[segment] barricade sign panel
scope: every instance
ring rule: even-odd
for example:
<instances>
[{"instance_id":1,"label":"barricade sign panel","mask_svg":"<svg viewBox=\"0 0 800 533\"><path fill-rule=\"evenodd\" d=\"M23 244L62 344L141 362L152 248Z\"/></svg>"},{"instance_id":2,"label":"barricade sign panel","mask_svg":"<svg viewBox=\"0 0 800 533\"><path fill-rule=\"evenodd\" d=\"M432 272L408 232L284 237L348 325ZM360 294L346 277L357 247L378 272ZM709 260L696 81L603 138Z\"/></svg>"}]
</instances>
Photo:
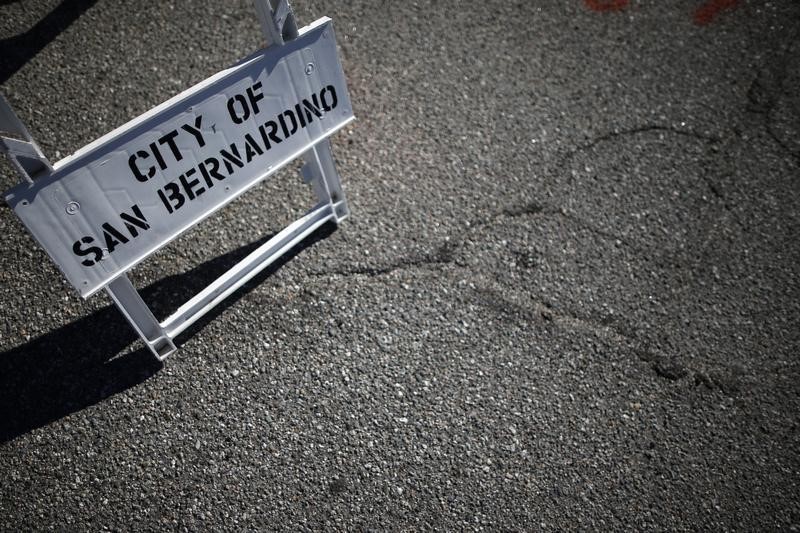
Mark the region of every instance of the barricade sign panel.
<instances>
[{"instance_id":1,"label":"barricade sign panel","mask_svg":"<svg viewBox=\"0 0 800 533\"><path fill-rule=\"evenodd\" d=\"M154 355L161 360L176 350L173 339L240 287L329 220L337 224L350 214L327 138L354 119L331 21L325 17L298 31L288 0L253 0L268 47L204 81L52 165L7 102L0 95L0 147L22 177L20 184L6 191L4 198L83 298L104 288ZM318 201L308 212L266 241L159 323L125 273L158 249L288 163L303 158L302 175Z\"/></svg>"},{"instance_id":2,"label":"barricade sign panel","mask_svg":"<svg viewBox=\"0 0 800 533\"><path fill-rule=\"evenodd\" d=\"M189 228L350 122L354 118L330 19L323 18L301 30L297 38L283 44L260 51L177 96L53 165L52 173L28 183L22 183L7 191L5 199L83 297L89 296Z\"/></svg>"}]
</instances>

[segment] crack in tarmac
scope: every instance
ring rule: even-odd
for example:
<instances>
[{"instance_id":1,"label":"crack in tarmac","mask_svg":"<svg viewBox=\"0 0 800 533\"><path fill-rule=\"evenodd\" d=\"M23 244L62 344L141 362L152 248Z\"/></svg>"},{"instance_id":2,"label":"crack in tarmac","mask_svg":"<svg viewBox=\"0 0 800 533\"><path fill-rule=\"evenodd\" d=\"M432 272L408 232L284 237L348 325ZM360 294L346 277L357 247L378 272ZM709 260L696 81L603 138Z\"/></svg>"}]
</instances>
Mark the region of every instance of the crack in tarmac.
<instances>
[{"instance_id":1,"label":"crack in tarmac","mask_svg":"<svg viewBox=\"0 0 800 533\"><path fill-rule=\"evenodd\" d=\"M724 378L719 378L677 361L675 357L644 345L643 341L600 319L582 316L569 312L556 312L548 302L533 302L533 309L526 308L501 297L491 290L482 292L502 301L502 306L494 305L483 297L482 302L502 314L508 314L511 309L515 315L532 320L539 318L556 324L564 329L595 335L621 347L634 345L631 349L638 359L651 365L652 370L658 378L676 382L690 375L696 387L702 385L711 390L717 389L731 397L739 388ZM647 254L646 250L623 237L599 228L562 208L532 202L527 204L507 207L479 221L468 224L470 233L495 224L501 217L550 216L563 218L596 235L623 244L639 255ZM360 267L322 272L311 272L310 276L319 277L330 275L379 277L399 271L424 267L441 266L456 263L457 252L465 245L466 239L444 244L431 253L415 257L407 257L387 265L374 267ZM591 149L605 142L652 132L662 132L696 139L711 144L721 144L724 140L720 137L668 126L650 124L622 130L615 130L595 137L567 153L561 159L562 165L572 160L577 154ZM725 197L713 181L701 173L701 178L713 196L721 202L725 210L740 228L744 228ZM782 145L794 158L798 156ZM771 108L765 112L768 118ZM770 106L774 106L774 101L770 100Z\"/></svg>"},{"instance_id":2,"label":"crack in tarmac","mask_svg":"<svg viewBox=\"0 0 800 533\"><path fill-rule=\"evenodd\" d=\"M670 381L677 381L687 377L693 377L695 387L702 385L711 390L717 389L729 396L733 396L739 390L734 380L726 379L713 373L708 373L678 361L675 357L651 347L633 335L622 331L602 318L598 319L588 316L583 316L567 311L556 311L550 303L545 301L533 301L529 308L504 298L496 291L489 289L480 289L475 291L479 295L478 302L502 316L512 316L531 321L544 321L552 323L566 330L592 335L610 342L619 347L628 349L641 361L650 364L652 370L657 377Z\"/></svg>"},{"instance_id":3,"label":"crack in tarmac","mask_svg":"<svg viewBox=\"0 0 800 533\"><path fill-rule=\"evenodd\" d=\"M800 38L800 28L798 28L785 47L774 61L759 70L751 83L746 94L748 101L746 110L763 116L765 130L768 136L788 155L793 159L796 166L800 166L800 153L793 150L775 131L773 113L780 99L780 95L785 92L784 87L785 81L788 75L788 67L792 49ZM768 83L763 79L768 76L772 78Z\"/></svg>"},{"instance_id":4,"label":"crack in tarmac","mask_svg":"<svg viewBox=\"0 0 800 533\"><path fill-rule=\"evenodd\" d=\"M683 129L675 127L656 124L647 124L621 130L615 129L609 132L593 137L587 142L578 146L564 155L561 162L565 163L573 158L579 153L586 151L604 142L611 141L620 138L630 136L635 136L643 133L658 132L670 133L681 136L694 138L700 140L710 143L717 143L721 142L721 138L711 135L704 134L690 129Z\"/></svg>"},{"instance_id":5,"label":"crack in tarmac","mask_svg":"<svg viewBox=\"0 0 800 533\"><path fill-rule=\"evenodd\" d=\"M465 240L453 242L446 242L431 253L419 256L402 258L395 262L381 266L370 266L347 268L335 270L308 272L311 277L322 277L330 275L346 276L360 276L375 277L390 274L396 271L430 266L451 264L456 262L456 253L464 246ZM477 222L469 223L469 233L494 224L500 217L518 218L516 217L542 215L560 217L573 222L581 228L603 237L626 245L638 253L646 253L643 249L627 241L623 237L595 227L589 223L563 209L534 203L508 207Z\"/></svg>"},{"instance_id":6,"label":"crack in tarmac","mask_svg":"<svg viewBox=\"0 0 800 533\"><path fill-rule=\"evenodd\" d=\"M629 136L636 136L643 133L658 132L666 132L703 141L710 144L724 144L724 139L716 136L699 133L693 130L655 124L648 124L623 130L615 130L598 136L572 150L560 159L562 165L573 159L577 154L589 150L602 143ZM718 199L737 225L744 231L745 227L735 214L728 200L713 181L708 178L705 174L701 173L700 177L713 196ZM576 216L575 221L586 225L590 229L601 232L584 221L580 221ZM626 245L635 248L635 246L623 240Z\"/></svg>"},{"instance_id":7,"label":"crack in tarmac","mask_svg":"<svg viewBox=\"0 0 800 533\"><path fill-rule=\"evenodd\" d=\"M639 360L650 364L653 372L660 378L674 382L692 375L695 386L704 385L709 389L717 389L730 396L737 391L737 387L727 384L724 378L716 378L700 370L677 361L675 357L647 346L633 334L624 332L607 320L586 316L581 316L572 312L556 311L550 303L534 301L531 308L512 302L489 289L477 290L480 302L502 315L510 314L530 320L545 320L568 330L594 335L607 340L623 348L627 345ZM457 253L465 245L465 239L457 242L444 244L431 253L415 257L408 257L384 266L351 268L309 273L311 277L323 277L333 275L346 277L353 276L379 277L399 271L457 263ZM508 207L477 223L470 224L470 232L492 225L501 217L546 216L562 217L591 232L606 238L621 242L640 253L644 252L640 248L623 240L618 236L597 228L561 209L532 202L524 205Z\"/></svg>"},{"instance_id":8,"label":"crack in tarmac","mask_svg":"<svg viewBox=\"0 0 800 533\"><path fill-rule=\"evenodd\" d=\"M314 277L323 277L331 275L336 275L345 277L352 276L359 276L376 277L390 274L396 271L416 268L433 265L442 265L454 263L455 259L453 256L454 248L446 244L441 246L431 254L424 255L416 257L408 257L387 265L374 267L355 267L347 269L331 270L322 272L316 271L308 273ZM461 243L457 246L460 247Z\"/></svg>"}]
</instances>

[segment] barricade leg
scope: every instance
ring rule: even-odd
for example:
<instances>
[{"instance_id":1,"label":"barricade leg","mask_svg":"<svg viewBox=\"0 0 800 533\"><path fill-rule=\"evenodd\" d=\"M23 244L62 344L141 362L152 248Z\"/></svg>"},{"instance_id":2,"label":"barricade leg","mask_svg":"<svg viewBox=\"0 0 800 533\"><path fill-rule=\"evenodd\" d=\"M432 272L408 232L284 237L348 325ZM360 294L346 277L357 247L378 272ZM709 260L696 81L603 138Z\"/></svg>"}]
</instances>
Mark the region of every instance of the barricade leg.
<instances>
[{"instance_id":1,"label":"barricade leg","mask_svg":"<svg viewBox=\"0 0 800 533\"><path fill-rule=\"evenodd\" d=\"M165 332L127 276L123 275L117 278L106 286L106 290L122 313L154 354L158 360L162 360L177 350L170 337Z\"/></svg>"},{"instance_id":2,"label":"barricade leg","mask_svg":"<svg viewBox=\"0 0 800 533\"><path fill-rule=\"evenodd\" d=\"M334 220L337 224L349 215L349 211L339 176L336 169L329 140L325 138L303 154L305 165L301 168L305 183L310 184L319 202L331 204L334 214Z\"/></svg>"}]
</instances>

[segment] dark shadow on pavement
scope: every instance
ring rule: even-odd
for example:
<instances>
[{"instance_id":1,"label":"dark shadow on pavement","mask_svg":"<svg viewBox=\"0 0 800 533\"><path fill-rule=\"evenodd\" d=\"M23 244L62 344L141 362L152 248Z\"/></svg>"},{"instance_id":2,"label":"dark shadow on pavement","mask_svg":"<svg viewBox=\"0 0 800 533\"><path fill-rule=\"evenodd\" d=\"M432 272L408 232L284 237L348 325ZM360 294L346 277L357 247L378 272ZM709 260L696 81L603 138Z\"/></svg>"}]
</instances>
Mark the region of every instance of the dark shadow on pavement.
<instances>
[{"instance_id":1,"label":"dark shadow on pavement","mask_svg":"<svg viewBox=\"0 0 800 533\"><path fill-rule=\"evenodd\" d=\"M47 45L66 29L86 11L94 5L97 0L64 0L54 9L30 29L16 36L0 40L0 84L4 83ZM0 1L0 5L9 4L14 2Z\"/></svg>"},{"instance_id":2,"label":"dark shadow on pavement","mask_svg":"<svg viewBox=\"0 0 800 533\"><path fill-rule=\"evenodd\" d=\"M0 444L96 403L145 381L157 373L164 365L155 359L147 348L121 354L138 337L114 305L109 305L93 313L15 348L0 354ZM271 237L269 236L202 264L183 274L167 277L141 290L142 297L153 305L156 316L177 307ZM328 222L317 230L229 297L180 336L178 341L185 340L300 253L334 233L336 225Z\"/></svg>"}]
</instances>

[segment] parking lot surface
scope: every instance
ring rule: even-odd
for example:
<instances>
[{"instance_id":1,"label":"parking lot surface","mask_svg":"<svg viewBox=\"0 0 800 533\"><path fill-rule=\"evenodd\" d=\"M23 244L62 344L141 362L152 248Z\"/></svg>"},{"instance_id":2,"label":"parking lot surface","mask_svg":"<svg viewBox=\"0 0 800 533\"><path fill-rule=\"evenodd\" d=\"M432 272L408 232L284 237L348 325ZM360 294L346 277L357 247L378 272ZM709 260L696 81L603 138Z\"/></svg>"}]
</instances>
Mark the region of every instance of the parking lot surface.
<instances>
[{"instance_id":1,"label":"parking lot surface","mask_svg":"<svg viewBox=\"0 0 800 533\"><path fill-rule=\"evenodd\" d=\"M161 364L154 360L104 293L82 301L7 207L0 214L0 530L587 530L789 530L800 527L800 395L800 205L800 4L791 1L645 0L341 2L295 0L300 25L332 16L357 120L333 138L333 149L353 215L337 228L326 226L179 339L180 350ZM53 162L257 49L262 39L251 1L144 2L14 0L0 3L0 88ZM312 204L295 166L240 199L133 270L131 279L162 318ZM4 190L18 181L5 161L0 173Z\"/></svg>"}]
</instances>

